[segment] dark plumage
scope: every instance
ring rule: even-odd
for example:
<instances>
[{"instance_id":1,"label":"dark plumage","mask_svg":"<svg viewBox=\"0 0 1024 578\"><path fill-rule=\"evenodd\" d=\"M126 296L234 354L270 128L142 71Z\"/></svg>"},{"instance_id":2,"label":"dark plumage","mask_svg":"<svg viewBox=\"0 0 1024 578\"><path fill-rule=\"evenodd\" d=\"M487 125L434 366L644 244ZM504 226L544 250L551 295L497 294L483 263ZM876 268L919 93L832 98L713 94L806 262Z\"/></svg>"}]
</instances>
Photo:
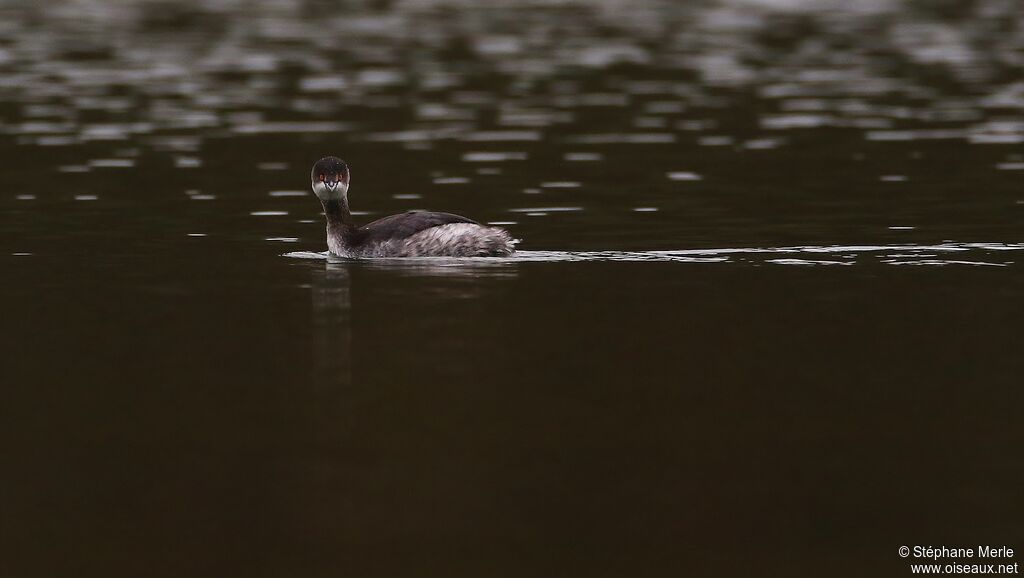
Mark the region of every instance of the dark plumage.
<instances>
[{"instance_id":1,"label":"dark plumage","mask_svg":"<svg viewBox=\"0 0 1024 578\"><path fill-rule=\"evenodd\" d=\"M448 213L414 210L407 212L384 217L355 230L353 239L363 243L377 243L389 240L399 240L409 237L426 229L443 225L457 223L467 223L480 226L477 222L461 216Z\"/></svg>"}]
</instances>

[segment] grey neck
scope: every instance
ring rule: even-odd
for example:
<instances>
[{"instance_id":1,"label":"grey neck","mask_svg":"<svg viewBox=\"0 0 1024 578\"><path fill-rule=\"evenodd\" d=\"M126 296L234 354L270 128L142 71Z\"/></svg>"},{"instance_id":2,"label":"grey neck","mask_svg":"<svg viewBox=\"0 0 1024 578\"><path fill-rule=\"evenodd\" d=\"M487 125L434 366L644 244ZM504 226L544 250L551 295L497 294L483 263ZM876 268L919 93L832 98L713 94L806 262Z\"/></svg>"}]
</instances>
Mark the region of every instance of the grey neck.
<instances>
[{"instance_id":1,"label":"grey neck","mask_svg":"<svg viewBox=\"0 0 1024 578\"><path fill-rule=\"evenodd\" d=\"M333 226L345 228L353 228L355 227L346 197L343 196L339 199L331 199L322 203L329 228Z\"/></svg>"},{"instance_id":2,"label":"grey neck","mask_svg":"<svg viewBox=\"0 0 1024 578\"><path fill-rule=\"evenodd\" d=\"M338 199L332 199L322 203L327 222L327 242L329 250L336 255L345 256L349 253L349 240L356 228L345 195Z\"/></svg>"}]
</instances>

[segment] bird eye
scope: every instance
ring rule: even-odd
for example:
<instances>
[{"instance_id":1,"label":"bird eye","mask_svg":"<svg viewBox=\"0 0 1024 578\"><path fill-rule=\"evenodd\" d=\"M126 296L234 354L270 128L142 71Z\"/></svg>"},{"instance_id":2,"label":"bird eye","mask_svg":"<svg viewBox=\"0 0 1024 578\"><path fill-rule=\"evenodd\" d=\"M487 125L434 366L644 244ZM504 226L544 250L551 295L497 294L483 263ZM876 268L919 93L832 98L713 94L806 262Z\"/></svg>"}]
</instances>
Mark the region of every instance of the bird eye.
<instances>
[{"instance_id":1,"label":"bird eye","mask_svg":"<svg viewBox=\"0 0 1024 578\"><path fill-rule=\"evenodd\" d=\"M320 174L319 177L320 182L325 181L325 176L324 174Z\"/></svg>"}]
</instances>

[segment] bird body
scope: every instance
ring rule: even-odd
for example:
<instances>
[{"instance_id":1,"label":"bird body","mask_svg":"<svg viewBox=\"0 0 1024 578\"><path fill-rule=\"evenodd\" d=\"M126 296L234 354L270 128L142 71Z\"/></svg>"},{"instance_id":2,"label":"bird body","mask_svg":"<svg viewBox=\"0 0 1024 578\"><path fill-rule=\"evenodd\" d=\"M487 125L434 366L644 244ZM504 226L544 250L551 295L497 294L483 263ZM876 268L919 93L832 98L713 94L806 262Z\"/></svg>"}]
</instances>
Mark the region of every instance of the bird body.
<instances>
[{"instance_id":1,"label":"bird body","mask_svg":"<svg viewBox=\"0 0 1024 578\"><path fill-rule=\"evenodd\" d=\"M350 173L346 164L336 157L325 157L315 164L311 173L312 189L322 203L327 221L327 242L329 251L336 256L361 258L404 257L454 257L507 256L513 254L516 241L505 229L482 225L468 218L448 213L425 211L411 211L382 218L360 227L353 222L347 196Z\"/></svg>"}]
</instances>

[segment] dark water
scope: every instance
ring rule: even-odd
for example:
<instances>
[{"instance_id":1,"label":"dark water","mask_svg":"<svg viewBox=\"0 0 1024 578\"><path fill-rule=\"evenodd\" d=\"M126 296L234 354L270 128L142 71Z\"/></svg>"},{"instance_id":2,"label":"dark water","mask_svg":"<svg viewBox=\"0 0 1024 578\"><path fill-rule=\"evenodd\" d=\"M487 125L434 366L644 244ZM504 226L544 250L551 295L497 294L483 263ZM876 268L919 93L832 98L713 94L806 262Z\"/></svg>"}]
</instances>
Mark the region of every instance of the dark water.
<instances>
[{"instance_id":1,"label":"dark water","mask_svg":"<svg viewBox=\"0 0 1024 578\"><path fill-rule=\"evenodd\" d=\"M0 255L3 350L0 396L0 575L11 578L65 576L464 576L909 575L899 545L1024 545L1021 405L1024 226L1024 17L1017 2L630 1L593 3L267 2L5 3L0 10ZM412 208L448 210L506 226L523 241L518 259L373 263L327 260L319 207L307 190L310 163L327 153L341 155L353 166L352 204L369 219Z\"/></svg>"}]
</instances>

